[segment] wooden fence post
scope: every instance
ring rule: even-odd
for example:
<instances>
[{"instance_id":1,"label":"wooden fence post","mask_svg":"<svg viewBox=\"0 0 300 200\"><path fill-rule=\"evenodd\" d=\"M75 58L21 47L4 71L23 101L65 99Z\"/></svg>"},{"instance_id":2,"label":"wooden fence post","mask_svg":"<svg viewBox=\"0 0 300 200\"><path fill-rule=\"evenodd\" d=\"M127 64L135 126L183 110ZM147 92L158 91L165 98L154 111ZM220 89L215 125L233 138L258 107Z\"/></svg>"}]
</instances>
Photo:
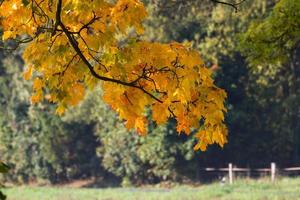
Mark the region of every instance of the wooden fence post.
<instances>
[{"instance_id":1,"label":"wooden fence post","mask_svg":"<svg viewBox=\"0 0 300 200\"><path fill-rule=\"evenodd\" d=\"M233 182L233 168L232 163L229 163L228 167L229 177L229 184L232 184Z\"/></svg>"},{"instance_id":2,"label":"wooden fence post","mask_svg":"<svg viewBox=\"0 0 300 200\"><path fill-rule=\"evenodd\" d=\"M274 182L275 180L276 169L276 165L273 161L271 164L271 181Z\"/></svg>"}]
</instances>

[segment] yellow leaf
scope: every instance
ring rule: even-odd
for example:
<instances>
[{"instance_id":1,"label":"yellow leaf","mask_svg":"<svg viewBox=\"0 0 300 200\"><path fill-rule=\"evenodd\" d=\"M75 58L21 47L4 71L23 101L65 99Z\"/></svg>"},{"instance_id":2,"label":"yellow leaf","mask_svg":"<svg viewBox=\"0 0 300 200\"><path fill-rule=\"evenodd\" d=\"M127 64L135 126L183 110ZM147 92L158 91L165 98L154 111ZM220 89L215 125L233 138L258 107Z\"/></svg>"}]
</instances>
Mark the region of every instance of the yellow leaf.
<instances>
[{"instance_id":1,"label":"yellow leaf","mask_svg":"<svg viewBox=\"0 0 300 200\"><path fill-rule=\"evenodd\" d=\"M168 109L168 105L164 104L158 102L153 105L152 106L152 112L153 120L159 125L166 122L170 115L170 113Z\"/></svg>"},{"instance_id":2,"label":"yellow leaf","mask_svg":"<svg viewBox=\"0 0 300 200\"><path fill-rule=\"evenodd\" d=\"M43 83L41 79L39 78L35 78L33 84L33 89L36 90L41 90L43 86Z\"/></svg>"},{"instance_id":3,"label":"yellow leaf","mask_svg":"<svg viewBox=\"0 0 300 200\"><path fill-rule=\"evenodd\" d=\"M78 104L84 97L85 91L85 89L83 85L79 83L74 83L76 84L73 84L69 91L70 98L68 102L70 105L74 106Z\"/></svg>"},{"instance_id":4,"label":"yellow leaf","mask_svg":"<svg viewBox=\"0 0 300 200\"><path fill-rule=\"evenodd\" d=\"M36 104L40 102L43 98L43 95L41 91L34 93L31 97L31 102L32 104Z\"/></svg>"},{"instance_id":5,"label":"yellow leaf","mask_svg":"<svg viewBox=\"0 0 300 200\"><path fill-rule=\"evenodd\" d=\"M144 117L140 117L136 119L135 122L135 128L141 136L142 135L146 135L147 131L147 124L148 126L147 119Z\"/></svg>"},{"instance_id":6,"label":"yellow leaf","mask_svg":"<svg viewBox=\"0 0 300 200\"><path fill-rule=\"evenodd\" d=\"M26 80L30 80L30 79L32 75L33 68L31 64L23 74L23 78Z\"/></svg>"},{"instance_id":7,"label":"yellow leaf","mask_svg":"<svg viewBox=\"0 0 300 200\"><path fill-rule=\"evenodd\" d=\"M200 141L194 146L194 150L196 151L200 149L202 151L206 151L207 149L207 144L201 141Z\"/></svg>"},{"instance_id":8,"label":"yellow leaf","mask_svg":"<svg viewBox=\"0 0 300 200\"><path fill-rule=\"evenodd\" d=\"M57 108L56 110L56 114L61 115L63 115L66 109L64 105L60 104Z\"/></svg>"},{"instance_id":9,"label":"yellow leaf","mask_svg":"<svg viewBox=\"0 0 300 200\"><path fill-rule=\"evenodd\" d=\"M6 40L12 38L14 38L15 37L14 32L10 31L5 31L2 36L2 40Z\"/></svg>"}]
</instances>

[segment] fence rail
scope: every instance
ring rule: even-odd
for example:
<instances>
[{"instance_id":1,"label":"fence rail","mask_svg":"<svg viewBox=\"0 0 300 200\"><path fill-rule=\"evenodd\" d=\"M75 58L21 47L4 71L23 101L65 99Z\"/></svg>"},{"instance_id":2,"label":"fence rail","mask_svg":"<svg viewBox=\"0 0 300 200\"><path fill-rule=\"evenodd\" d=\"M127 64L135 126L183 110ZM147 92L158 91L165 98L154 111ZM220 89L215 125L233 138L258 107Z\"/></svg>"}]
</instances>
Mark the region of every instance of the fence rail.
<instances>
[{"instance_id":1,"label":"fence rail","mask_svg":"<svg viewBox=\"0 0 300 200\"><path fill-rule=\"evenodd\" d=\"M289 168L284 168L281 170L288 171L300 171L300 167L293 167Z\"/></svg>"},{"instance_id":2,"label":"fence rail","mask_svg":"<svg viewBox=\"0 0 300 200\"><path fill-rule=\"evenodd\" d=\"M233 167L233 164L231 163L230 162L227 168L215 168L209 167L200 169L201 171L212 172L228 172L229 183L231 184L233 183L234 173L235 172L248 172L246 173L255 172L263 172L270 173L270 177L272 182L274 182L277 174L280 172L284 171L285 172L294 172L299 171L300 173L300 167L279 168L276 168L276 164L275 163L271 163L270 166L270 168L254 168L256 169L248 168L243 168Z\"/></svg>"}]
</instances>

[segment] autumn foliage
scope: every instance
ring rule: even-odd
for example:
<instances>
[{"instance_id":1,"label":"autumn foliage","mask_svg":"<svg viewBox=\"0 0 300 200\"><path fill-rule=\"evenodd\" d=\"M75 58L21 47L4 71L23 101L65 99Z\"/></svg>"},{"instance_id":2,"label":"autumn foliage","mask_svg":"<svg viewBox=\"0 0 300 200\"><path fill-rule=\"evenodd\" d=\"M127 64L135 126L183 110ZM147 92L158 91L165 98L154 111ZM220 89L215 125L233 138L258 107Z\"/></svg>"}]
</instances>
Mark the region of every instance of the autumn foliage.
<instances>
[{"instance_id":1,"label":"autumn foliage","mask_svg":"<svg viewBox=\"0 0 300 200\"><path fill-rule=\"evenodd\" d=\"M126 121L127 129L135 128L140 134L147 134L148 119L145 112L150 110L152 118L157 124L165 123L168 119L174 117L177 121L177 132L188 134L195 130L199 142L195 145L195 149L205 150L208 144L216 143L222 146L226 143L227 129L223 122L225 109L224 104L226 93L215 85L211 76L211 72L204 64L198 52L186 45L174 42L169 44L141 41L140 37L144 31L142 24L147 15L144 5L139 0L120 0L113 4L103 0L5 0L1 3L0 14L4 40L12 39L20 44L27 43L23 55L26 65L24 79L34 79L33 86L32 103L37 103L45 99L57 105L57 114L62 114L68 107L77 105L84 97L86 89L92 89L97 85L101 84L104 94L102 98L113 109L118 112L121 119Z\"/></svg>"}]
</instances>

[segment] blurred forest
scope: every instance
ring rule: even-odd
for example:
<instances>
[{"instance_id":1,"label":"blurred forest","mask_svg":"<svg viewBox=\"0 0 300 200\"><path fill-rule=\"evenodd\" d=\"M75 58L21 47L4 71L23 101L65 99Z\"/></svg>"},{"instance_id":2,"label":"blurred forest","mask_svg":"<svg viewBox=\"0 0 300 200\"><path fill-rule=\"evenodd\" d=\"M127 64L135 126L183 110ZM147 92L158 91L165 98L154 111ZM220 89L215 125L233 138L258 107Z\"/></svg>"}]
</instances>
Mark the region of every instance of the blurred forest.
<instances>
[{"instance_id":1,"label":"blurred forest","mask_svg":"<svg viewBox=\"0 0 300 200\"><path fill-rule=\"evenodd\" d=\"M172 120L162 126L150 124L148 136L142 137L133 131L129 132L119 120L115 113L101 101L101 87L89 92L83 103L67 112L63 117L55 115L54 106L46 102L34 106L30 104L31 83L22 79L23 63L20 51L9 52L0 50L0 148L1 160L11 166L10 174L3 175L2 180L20 183L40 182L59 183L83 178L98 177L105 181L104 185L119 183L124 185L154 183L167 180L174 181L200 181L199 167L223 167L229 162L244 167L266 167L272 160L280 166L300 165L300 62L299 49L300 35L300 2L293 0L248 0L238 6L238 13L232 7L220 4L205 3L201 0L188 1L144 0L150 15L145 23L146 31L145 38L151 41L170 42L168 41L190 42L194 48L200 51L208 66L212 69L218 86L225 89L228 93L226 123L229 129L229 141L223 149L215 145L211 147L205 152L193 152L194 138L177 134Z\"/></svg>"}]
</instances>

